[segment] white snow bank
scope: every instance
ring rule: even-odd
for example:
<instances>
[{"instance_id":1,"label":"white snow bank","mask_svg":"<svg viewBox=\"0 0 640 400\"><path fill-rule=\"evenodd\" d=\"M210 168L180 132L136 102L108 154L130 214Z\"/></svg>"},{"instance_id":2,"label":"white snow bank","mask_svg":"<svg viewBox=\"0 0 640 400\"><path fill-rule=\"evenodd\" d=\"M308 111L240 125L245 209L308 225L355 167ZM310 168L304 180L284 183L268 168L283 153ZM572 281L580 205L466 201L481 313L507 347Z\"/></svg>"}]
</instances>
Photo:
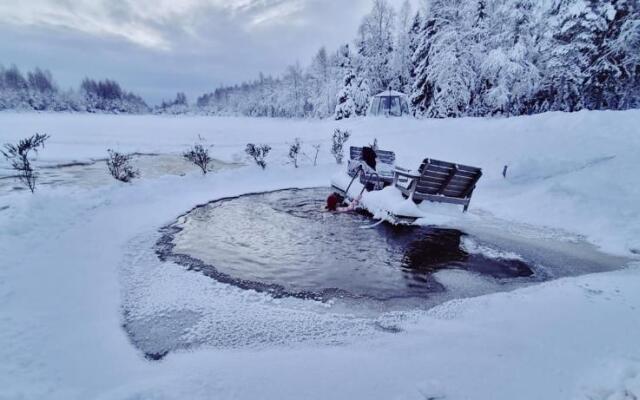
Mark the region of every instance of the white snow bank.
<instances>
[{"instance_id":1,"label":"white snow bank","mask_svg":"<svg viewBox=\"0 0 640 400\"><path fill-rule=\"evenodd\" d=\"M382 148L396 149L400 165L416 168L425 156L483 167L484 173L466 216L457 215L476 224L496 223L509 232L509 221L549 227L583 235L609 250L627 254L640 246L640 217L638 169L640 111L562 113L510 119L466 119L451 121L388 119L314 122L224 118L187 118L32 114L0 114L0 143L38 132L51 133L52 139L40 156L43 163L103 157L108 146L125 151L179 153L201 134L214 146L214 156L224 160L244 159L243 148L249 140L275 145L266 172L253 166L202 176L198 175L147 177L128 186L114 183L96 188L43 187L33 195L14 192L0 197L0 399L171 399L175 398L382 399L467 398L488 399L635 398L638 394L640 318L639 264L622 271L557 280L511 292L449 302L427 312L411 311L384 319L377 330L355 320L330 321L322 334L336 345L282 341L256 348L198 348L174 354L157 363L146 361L121 328L123 299L136 294L140 313L164 311L163 304L210 302L220 306L220 324L256 333L255 324L267 325L276 318L285 333L292 325L306 333L322 328L333 312L348 320L348 310L320 310L299 303L271 304L264 297L212 285L208 293L216 299L190 297L190 283L206 290L206 280L184 277L184 286L174 285L176 271L168 272L139 292L126 290L137 277L135 267L148 268L148 239L161 227L195 205L226 196L284 188L327 185L338 170L327 151L333 126L347 127L354 132L350 144L367 144L377 137ZM325 151L315 169L307 159L299 170L285 164L287 144L297 135L307 143L322 143ZM196 338L217 327L214 313L184 335ZM442 274L438 277L473 289L476 277ZM426 223L448 213L421 210ZM512 166L507 180L500 176L504 163ZM388 191L376 196L394 198L398 195Z\"/></svg>"}]
</instances>

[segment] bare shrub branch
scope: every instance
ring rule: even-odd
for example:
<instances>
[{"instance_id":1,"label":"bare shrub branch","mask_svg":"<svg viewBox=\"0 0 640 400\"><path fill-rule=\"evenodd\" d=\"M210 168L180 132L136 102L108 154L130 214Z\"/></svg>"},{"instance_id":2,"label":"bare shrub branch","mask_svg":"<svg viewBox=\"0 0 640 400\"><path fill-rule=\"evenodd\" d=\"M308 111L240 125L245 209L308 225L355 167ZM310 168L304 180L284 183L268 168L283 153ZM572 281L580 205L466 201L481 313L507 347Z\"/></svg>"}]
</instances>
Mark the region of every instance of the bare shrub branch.
<instances>
[{"instance_id":1,"label":"bare shrub branch","mask_svg":"<svg viewBox=\"0 0 640 400\"><path fill-rule=\"evenodd\" d=\"M206 174L208 171L208 167L211 161L209 154L208 148L206 148L201 144L195 144L194 146L183 154L183 158L193 163L201 169L203 174Z\"/></svg>"},{"instance_id":2,"label":"bare shrub branch","mask_svg":"<svg viewBox=\"0 0 640 400\"><path fill-rule=\"evenodd\" d=\"M107 161L107 165L110 175L115 179L122 182L129 182L139 176L139 171L135 169L131 166L131 155L124 154L108 148L109 155Z\"/></svg>"},{"instance_id":3,"label":"bare shrub branch","mask_svg":"<svg viewBox=\"0 0 640 400\"><path fill-rule=\"evenodd\" d=\"M313 165L316 166L317 166L317 161L319 152L321 148L321 144L315 144L317 145L312 145L313 149L314 147L315 152L313 161Z\"/></svg>"},{"instance_id":4,"label":"bare shrub branch","mask_svg":"<svg viewBox=\"0 0 640 400\"><path fill-rule=\"evenodd\" d=\"M266 168L266 158L272 148L268 145L264 144L260 145L252 144L254 143L249 143L246 147L245 152L254 159L257 165L264 169Z\"/></svg>"},{"instance_id":5,"label":"bare shrub branch","mask_svg":"<svg viewBox=\"0 0 640 400\"><path fill-rule=\"evenodd\" d=\"M13 170L17 172L17 178L22 183L33 193L35 189L38 175L31 165L30 154L32 152L37 153L39 148L44 148L44 145L49 136L45 134L36 134L30 137L20 140L17 145L11 144L4 144L4 150L0 150L0 152L10 163Z\"/></svg>"}]
</instances>

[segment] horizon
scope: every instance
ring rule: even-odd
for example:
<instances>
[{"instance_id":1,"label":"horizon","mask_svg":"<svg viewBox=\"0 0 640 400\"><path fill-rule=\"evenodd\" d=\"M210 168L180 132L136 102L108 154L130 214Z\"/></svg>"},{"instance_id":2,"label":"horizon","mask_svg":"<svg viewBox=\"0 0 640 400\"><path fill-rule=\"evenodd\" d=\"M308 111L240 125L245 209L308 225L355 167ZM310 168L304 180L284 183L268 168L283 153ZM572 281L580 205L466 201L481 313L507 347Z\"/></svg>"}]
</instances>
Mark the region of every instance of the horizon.
<instances>
[{"instance_id":1,"label":"horizon","mask_svg":"<svg viewBox=\"0 0 640 400\"><path fill-rule=\"evenodd\" d=\"M50 71L61 89L76 89L84 78L116 80L126 90L139 95L150 105L173 99L178 92L184 92L191 103L199 96L224 86L229 86L257 79L260 73L276 77L281 75L288 65L309 63L313 55L323 46L331 53L341 44L353 42L360 22L371 6L371 0L358 0L351 2L308 0L282 0L263 2L253 0L225 2L214 0L186 0L179 2L162 1L154 5L126 0L116 3L82 1L73 3L55 0L37 0L24 4L0 5L0 32L5 39L0 45L3 67L16 65L22 72L39 68ZM394 8L400 8L401 0L391 1ZM413 10L418 8L418 0L412 0Z\"/></svg>"}]
</instances>

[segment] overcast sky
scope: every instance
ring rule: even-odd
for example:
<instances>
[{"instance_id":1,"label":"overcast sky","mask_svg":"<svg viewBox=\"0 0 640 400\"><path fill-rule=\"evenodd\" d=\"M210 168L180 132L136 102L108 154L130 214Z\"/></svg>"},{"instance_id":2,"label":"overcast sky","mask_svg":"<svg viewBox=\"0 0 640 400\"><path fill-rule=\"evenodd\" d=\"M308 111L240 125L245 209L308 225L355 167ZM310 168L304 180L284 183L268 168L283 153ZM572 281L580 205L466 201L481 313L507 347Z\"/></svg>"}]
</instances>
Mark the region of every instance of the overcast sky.
<instances>
[{"instance_id":1,"label":"overcast sky","mask_svg":"<svg viewBox=\"0 0 640 400\"><path fill-rule=\"evenodd\" d=\"M39 66L50 70L61 88L76 87L84 76L116 79L127 89L139 93L153 104L164 98L174 98L176 91L186 91L191 101L197 95L223 84L235 83L255 78L261 71L267 74L280 74L288 64L298 61L306 65L313 54L324 44L331 52L341 43L354 39L360 20L370 10L371 0L0 0L0 63L6 66L15 64L23 70ZM398 10L402 0L391 0Z\"/></svg>"}]
</instances>

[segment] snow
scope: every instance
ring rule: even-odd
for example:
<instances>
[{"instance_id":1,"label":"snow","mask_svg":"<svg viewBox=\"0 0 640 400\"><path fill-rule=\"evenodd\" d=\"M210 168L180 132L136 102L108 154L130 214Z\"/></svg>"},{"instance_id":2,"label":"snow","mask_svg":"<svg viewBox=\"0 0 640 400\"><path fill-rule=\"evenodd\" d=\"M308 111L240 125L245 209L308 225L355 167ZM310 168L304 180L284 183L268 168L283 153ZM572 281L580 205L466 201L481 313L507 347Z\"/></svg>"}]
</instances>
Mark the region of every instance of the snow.
<instances>
[{"instance_id":1,"label":"snow","mask_svg":"<svg viewBox=\"0 0 640 400\"><path fill-rule=\"evenodd\" d=\"M211 155L224 162L248 162L244 167L224 168L202 177L196 170L183 175L152 173L128 185L112 182L99 185L48 185L39 187L34 195L19 191L0 192L0 399L14 399L319 398L449 399L632 398L640 396L640 314L639 268L640 230L640 182L638 167L640 111L555 113L507 119L417 120L403 118L338 121L292 121L272 119L44 114L0 114L0 142L8 142L36 132L51 134L51 140L39 156L38 165L104 159L107 149L177 155L201 136L213 146ZM351 129L350 145L364 145L377 138L381 148L393 149L401 166L415 169L425 156L484 168L468 214L455 207L424 204L414 208L421 223L478 226L490 224L509 234L515 227L534 237L576 242L587 241L610 253L632 259L626 269L556 280L508 292L448 302L429 310L380 311L367 314L341 303L321 303L299 299L279 299L217 283L201 275L158 260L152 249L159 229L196 205L218 198L290 187L324 187L346 166L336 166L329 152L334 127ZM173 333L189 345L157 362L145 359L122 327L126 313L148 323L140 329L172 329L165 321L179 315L191 328ZM311 144L323 144L318 168L303 156L300 169L286 163L288 146L298 136L308 154ZM271 144L272 149L265 172L247 161L244 149L248 142ZM372 206L413 207L390 189L365 195L364 202ZM437 278L473 289L479 278L458 272L441 273ZM503 165L509 165L507 180L501 176Z\"/></svg>"}]
</instances>

